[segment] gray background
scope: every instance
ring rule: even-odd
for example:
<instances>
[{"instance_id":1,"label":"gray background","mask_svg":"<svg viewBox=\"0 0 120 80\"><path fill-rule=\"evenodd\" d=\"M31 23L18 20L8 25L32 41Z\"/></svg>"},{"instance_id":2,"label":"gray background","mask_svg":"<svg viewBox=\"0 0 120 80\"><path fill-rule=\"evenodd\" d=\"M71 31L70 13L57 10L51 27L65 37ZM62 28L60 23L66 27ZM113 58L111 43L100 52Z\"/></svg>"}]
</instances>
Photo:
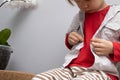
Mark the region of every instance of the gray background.
<instances>
[{"instance_id":1,"label":"gray background","mask_svg":"<svg viewBox=\"0 0 120 80\"><path fill-rule=\"evenodd\" d=\"M76 6L74 7L70 6L67 2L66 0L37 0L38 5L36 9L15 9L5 8L5 6L4 5L1 9L0 7L0 29L2 29L6 27L10 28L12 30L12 34L9 40L9 44L10 43L13 50L13 54L11 56L7 69L11 70L15 70L27 72L38 73L54 68L61 66L64 62L64 56L69 52L67 48L65 47L64 42L65 34L71 22L74 15L78 12L78 8ZM113 4L120 3L120 0L107 0L108 3ZM4 0L0 0L0 4L2 1Z\"/></svg>"}]
</instances>

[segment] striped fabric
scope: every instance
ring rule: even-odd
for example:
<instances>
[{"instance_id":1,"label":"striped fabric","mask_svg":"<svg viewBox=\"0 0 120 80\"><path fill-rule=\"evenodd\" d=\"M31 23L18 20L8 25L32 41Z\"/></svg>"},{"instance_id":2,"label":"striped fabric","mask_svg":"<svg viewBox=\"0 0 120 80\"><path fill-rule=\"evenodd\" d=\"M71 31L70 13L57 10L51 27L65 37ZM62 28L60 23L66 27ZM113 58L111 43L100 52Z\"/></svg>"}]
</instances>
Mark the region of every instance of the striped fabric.
<instances>
[{"instance_id":1,"label":"striped fabric","mask_svg":"<svg viewBox=\"0 0 120 80\"><path fill-rule=\"evenodd\" d=\"M93 70L88 69L84 68L76 67L72 67L70 68L58 68L51 70L48 71L40 74L37 74L34 78L33 76L32 80L111 80L103 71Z\"/></svg>"}]
</instances>

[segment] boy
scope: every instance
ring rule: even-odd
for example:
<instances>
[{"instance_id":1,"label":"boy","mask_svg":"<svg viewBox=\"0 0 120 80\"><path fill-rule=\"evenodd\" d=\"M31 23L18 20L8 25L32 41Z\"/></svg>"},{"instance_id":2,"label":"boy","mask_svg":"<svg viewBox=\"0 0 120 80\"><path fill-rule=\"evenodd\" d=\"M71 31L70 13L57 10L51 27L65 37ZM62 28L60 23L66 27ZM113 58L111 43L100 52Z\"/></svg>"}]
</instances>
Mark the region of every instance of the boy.
<instances>
[{"instance_id":1,"label":"boy","mask_svg":"<svg viewBox=\"0 0 120 80\"><path fill-rule=\"evenodd\" d=\"M116 67L118 62L120 61L120 48L119 50L120 42L120 6L111 6L107 4L104 0L74 0L74 1L77 5L79 7L80 11L74 18L72 23L67 33L66 38L66 45L71 51L70 53L66 55L65 59L65 63L63 64L64 68L60 68L54 69L37 75L31 80L118 80L118 72ZM72 0L68 0L72 5L73 5Z\"/></svg>"}]
</instances>

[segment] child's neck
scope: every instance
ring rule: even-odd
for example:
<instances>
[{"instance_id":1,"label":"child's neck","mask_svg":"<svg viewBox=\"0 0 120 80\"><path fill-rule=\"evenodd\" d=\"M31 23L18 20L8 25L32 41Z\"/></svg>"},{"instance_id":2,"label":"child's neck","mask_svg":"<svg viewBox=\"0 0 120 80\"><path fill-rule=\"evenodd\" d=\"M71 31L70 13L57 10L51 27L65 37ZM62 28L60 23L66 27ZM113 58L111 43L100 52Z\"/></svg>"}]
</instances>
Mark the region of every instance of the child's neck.
<instances>
[{"instance_id":1,"label":"child's neck","mask_svg":"<svg viewBox=\"0 0 120 80\"><path fill-rule=\"evenodd\" d=\"M100 11L107 7L108 5L108 4L104 2L103 5L102 4L98 10L99 11Z\"/></svg>"}]
</instances>

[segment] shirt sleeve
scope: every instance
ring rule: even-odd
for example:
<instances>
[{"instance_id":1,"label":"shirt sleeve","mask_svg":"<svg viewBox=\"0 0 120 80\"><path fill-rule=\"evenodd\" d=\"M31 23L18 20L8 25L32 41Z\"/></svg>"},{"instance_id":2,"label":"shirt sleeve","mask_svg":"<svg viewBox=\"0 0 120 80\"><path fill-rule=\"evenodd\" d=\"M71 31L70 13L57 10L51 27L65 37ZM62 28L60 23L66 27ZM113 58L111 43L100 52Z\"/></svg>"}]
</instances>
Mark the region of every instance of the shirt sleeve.
<instances>
[{"instance_id":1,"label":"shirt sleeve","mask_svg":"<svg viewBox=\"0 0 120 80\"><path fill-rule=\"evenodd\" d=\"M70 26L67 31L67 33L71 33L70 32L78 30L80 24L79 13L77 13L73 18L73 19Z\"/></svg>"},{"instance_id":2,"label":"shirt sleeve","mask_svg":"<svg viewBox=\"0 0 120 80\"><path fill-rule=\"evenodd\" d=\"M120 60L120 43L118 42L112 42L113 44L113 51L114 53L109 55L110 59L114 62L119 62Z\"/></svg>"}]
</instances>

